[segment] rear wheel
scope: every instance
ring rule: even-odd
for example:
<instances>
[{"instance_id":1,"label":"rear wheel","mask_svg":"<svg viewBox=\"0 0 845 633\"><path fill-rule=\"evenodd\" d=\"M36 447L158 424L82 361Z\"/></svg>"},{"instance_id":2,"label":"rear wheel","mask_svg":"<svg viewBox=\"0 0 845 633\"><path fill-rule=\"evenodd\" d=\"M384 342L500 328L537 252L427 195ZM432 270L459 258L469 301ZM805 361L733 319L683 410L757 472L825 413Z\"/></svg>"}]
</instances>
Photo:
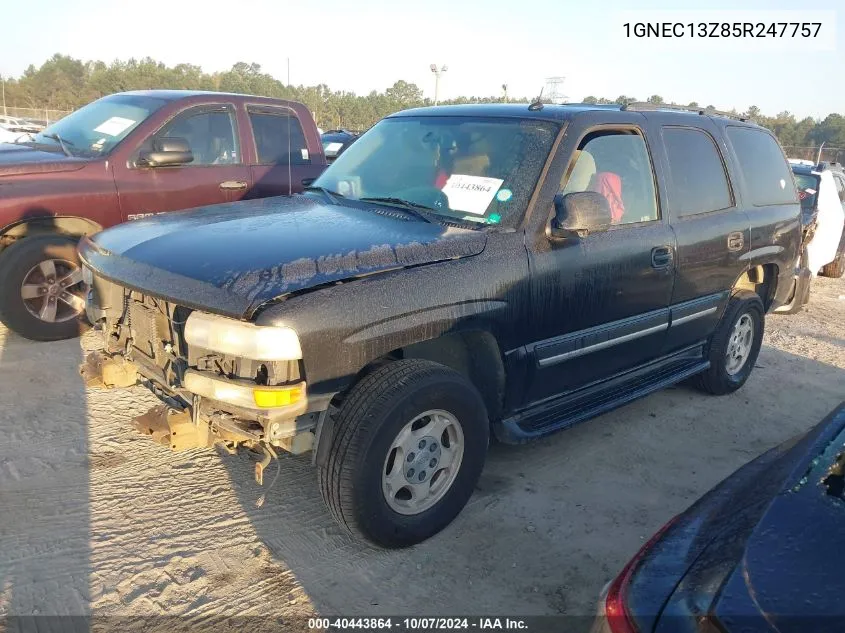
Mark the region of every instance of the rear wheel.
<instances>
[{"instance_id":1,"label":"rear wheel","mask_svg":"<svg viewBox=\"0 0 845 633\"><path fill-rule=\"evenodd\" d=\"M82 271L77 253L75 240L56 235L45 235L24 238L12 244L0 254L0 277L3 281L0 291L0 319L13 331L32 340L47 341L71 338L77 336L85 330L84 316L86 288L82 278Z\"/></svg>"},{"instance_id":2,"label":"rear wheel","mask_svg":"<svg viewBox=\"0 0 845 633\"><path fill-rule=\"evenodd\" d=\"M489 441L489 426L483 400L471 383L462 375L444 366L425 360L410 359L397 361L375 370L352 389L337 415L326 462L317 470L322 497L338 522L352 532L382 546L399 547L415 544L439 532L455 518L470 498L482 470Z\"/></svg>"},{"instance_id":3,"label":"rear wheel","mask_svg":"<svg viewBox=\"0 0 845 633\"><path fill-rule=\"evenodd\" d=\"M724 395L737 390L744 384L754 367L761 347L764 329L764 307L758 295L749 291L739 291L731 297L724 315L712 339L709 350L710 368L695 378L696 387L715 395Z\"/></svg>"},{"instance_id":4,"label":"rear wheel","mask_svg":"<svg viewBox=\"0 0 845 633\"><path fill-rule=\"evenodd\" d=\"M845 272L845 252L843 252L838 254L835 260L825 265L820 272L821 277L822 276L833 278L841 278Z\"/></svg>"}]
</instances>

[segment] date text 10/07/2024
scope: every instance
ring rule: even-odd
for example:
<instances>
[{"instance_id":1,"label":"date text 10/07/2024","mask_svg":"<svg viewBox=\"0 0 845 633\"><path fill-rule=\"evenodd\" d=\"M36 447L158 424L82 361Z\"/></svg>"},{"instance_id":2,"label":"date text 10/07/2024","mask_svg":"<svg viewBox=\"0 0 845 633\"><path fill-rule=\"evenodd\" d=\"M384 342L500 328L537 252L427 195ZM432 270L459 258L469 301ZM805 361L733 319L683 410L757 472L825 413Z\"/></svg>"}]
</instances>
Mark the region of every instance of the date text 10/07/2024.
<instances>
[{"instance_id":1,"label":"date text 10/07/2024","mask_svg":"<svg viewBox=\"0 0 845 633\"><path fill-rule=\"evenodd\" d=\"M388 630L426 631L431 630L517 630L527 631L528 626L524 619L517 618L487 617L465 618L412 617L392 618L387 617L379 618L336 618L329 617L325 618L308 618L308 628L314 630L377 630L381 629Z\"/></svg>"}]
</instances>

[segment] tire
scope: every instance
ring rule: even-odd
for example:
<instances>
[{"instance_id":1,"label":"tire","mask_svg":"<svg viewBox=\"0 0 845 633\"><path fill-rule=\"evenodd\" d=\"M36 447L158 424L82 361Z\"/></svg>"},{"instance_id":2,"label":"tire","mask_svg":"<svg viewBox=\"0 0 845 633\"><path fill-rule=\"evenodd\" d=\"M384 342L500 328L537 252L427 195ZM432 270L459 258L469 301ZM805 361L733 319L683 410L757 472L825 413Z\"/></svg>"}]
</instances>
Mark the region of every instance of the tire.
<instances>
[{"instance_id":1,"label":"tire","mask_svg":"<svg viewBox=\"0 0 845 633\"><path fill-rule=\"evenodd\" d=\"M353 387L335 417L326 462L318 468L318 481L322 497L335 519L352 534L384 547L405 547L421 542L442 530L457 516L469 499L481 474L489 444L489 424L485 405L479 393L466 378L454 370L427 360L410 359L396 361L375 370ZM416 486L402 486L394 496L385 489L386 472L402 464L398 474L400 478L415 471L404 469L414 456L413 450L398 454L392 447L416 418L427 412L435 413L418 421L425 428L443 412L454 417L462 433L462 442L454 440L450 448L454 450L462 443L462 453L452 474L451 469L434 467L425 473L426 464L419 467L418 476L429 476L427 490L434 491L439 477L445 477L442 495L429 507L416 512L401 509L401 504L416 502L402 499L402 493ZM427 459L429 454L421 452L437 444L430 439L426 448L420 435L414 435L412 441L421 448L416 459ZM440 437L443 453L435 454L446 462L445 431Z\"/></svg>"},{"instance_id":2,"label":"tire","mask_svg":"<svg viewBox=\"0 0 845 633\"><path fill-rule=\"evenodd\" d=\"M845 272L845 252L837 254L837 258L833 261L823 266L819 274L826 277L833 278L841 278Z\"/></svg>"},{"instance_id":3,"label":"tire","mask_svg":"<svg viewBox=\"0 0 845 633\"><path fill-rule=\"evenodd\" d=\"M749 291L739 291L732 296L721 321L714 334L708 350L710 368L694 378L693 383L697 388L714 395L726 395L739 389L745 383L754 367L761 347L764 330L764 307L758 295ZM736 325L745 317L749 317L753 328L750 338L750 346L741 366L732 370L729 366L728 351Z\"/></svg>"},{"instance_id":4,"label":"tire","mask_svg":"<svg viewBox=\"0 0 845 633\"><path fill-rule=\"evenodd\" d=\"M2 282L0 289L0 320L13 331L26 338L38 341L50 341L72 338L78 336L87 329L84 310L77 311L80 306L78 296L84 300L85 292L81 279L81 270L75 240L57 235L39 235L18 240L0 253L0 278ZM30 290L44 286L45 298L36 297L25 302L22 293L25 280ZM40 265L48 261L52 262L55 284L48 284ZM51 322L49 308L43 319L33 312L51 300L55 308ZM65 289L57 285L63 278L70 282L79 279ZM73 295L74 307L61 299ZM67 276L73 272L73 279Z\"/></svg>"}]
</instances>

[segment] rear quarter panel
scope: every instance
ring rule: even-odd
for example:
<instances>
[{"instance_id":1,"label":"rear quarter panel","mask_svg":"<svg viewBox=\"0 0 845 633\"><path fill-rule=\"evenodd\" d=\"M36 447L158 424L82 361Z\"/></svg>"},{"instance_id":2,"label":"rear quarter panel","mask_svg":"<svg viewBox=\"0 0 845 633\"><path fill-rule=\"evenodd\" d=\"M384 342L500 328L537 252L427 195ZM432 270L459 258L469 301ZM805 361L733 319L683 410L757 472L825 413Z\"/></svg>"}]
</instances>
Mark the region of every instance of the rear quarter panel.
<instances>
[{"instance_id":1,"label":"rear quarter panel","mask_svg":"<svg viewBox=\"0 0 845 633\"><path fill-rule=\"evenodd\" d=\"M785 304L792 287L792 282L801 252L801 210L796 190L794 203L758 206L752 203L749 192L749 185L739 167L739 160L726 130L733 122L718 121L727 151L726 157L732 164L732 178L739 198L748 215L750 222L750 249L744 254L749 268L760 265L772 264L776 266L778 271L778 281L771 308ZM781 154L789 176L785 186L795 190L795 183L785 155L781 148ZM765 128L758 128L770 134Z\"/></svg>"}]
</instances>

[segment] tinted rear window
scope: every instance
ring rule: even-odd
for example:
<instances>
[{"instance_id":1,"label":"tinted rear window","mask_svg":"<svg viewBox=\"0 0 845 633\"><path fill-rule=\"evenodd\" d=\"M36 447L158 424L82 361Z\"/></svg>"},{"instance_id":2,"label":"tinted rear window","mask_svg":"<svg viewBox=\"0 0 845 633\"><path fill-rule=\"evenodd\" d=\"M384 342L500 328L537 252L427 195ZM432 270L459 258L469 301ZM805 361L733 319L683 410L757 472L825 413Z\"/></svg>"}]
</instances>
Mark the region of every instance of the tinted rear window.
<instances>
[{"instance_id":1,"label":"tinted rear window","mask_svg":"<svg viewBox=\"0 0 845 633\"><path fill-rule=\"evenodd\" d=\"M762 130L747 127L727 126L727 135L738 159L740 168L750 197L750 203L755 206L787 204L796 202L797 196L790 168L778 144L770 134Z\"/></svg>"},{"instance_id":2,"label":"tinted rear window","mask_svg":"<svg viewBox=\"0 0 845 633\"><path fill-rule=\"evenodd\" d=\"M665 127L663 131L663 138L669 161L670 182L669 187L669 206L674 215L683 216L728 208L733 205L721 155L711 137L703 131L686 128Z\"/></svg>"},{"instance_id":3,"label":"tinted rear window","mask_svg":"<svg viewBox=\"0 0 845 633\"><path fill-rule=\"evenodd\" d=\"M820 181L818 176L810 174L801 174L795 173L795 179L802 208L807 210L812 209L815 205Z\"/></svg>"},{"instance_id":4,"label":"tinted rear window","mask_svg":"<svg viewBox=\"0 0 845 633\"><path fill-rule=\"evenodd\" d=\"M254 134L259 164L310 164L310 157L307 148L303 131L299 121L295 114L291 111L278 108L257 108L249 107L248 111Z\"/></svg>"}]
</instances>

